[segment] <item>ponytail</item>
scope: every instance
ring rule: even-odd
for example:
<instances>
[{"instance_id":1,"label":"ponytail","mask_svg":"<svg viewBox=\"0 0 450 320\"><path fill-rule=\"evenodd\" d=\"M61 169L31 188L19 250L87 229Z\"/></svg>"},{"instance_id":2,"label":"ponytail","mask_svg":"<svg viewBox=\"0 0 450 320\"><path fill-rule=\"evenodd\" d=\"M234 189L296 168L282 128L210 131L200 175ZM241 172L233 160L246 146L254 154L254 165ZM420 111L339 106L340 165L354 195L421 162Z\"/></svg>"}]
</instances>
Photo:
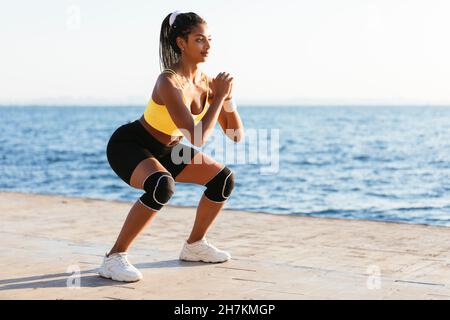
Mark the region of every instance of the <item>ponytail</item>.
<instances>
[{"instance_id":1,"label":"ponytail","mask_svg":"<svg viewBox=\"0 0 450 320\"><path fill-rule=\"evenodd\" d=\"M188 36L194 27L199 24L206 23L200 16L192 12L182 13L177 15L171 27L169 21L171 14L168 14L161 24L159 55L160 59L160 67L161 71L170 67L181 59L181 51L176 42L177 37L181 37L186 41L188 41Z\"/></svg>"}]
</instances>

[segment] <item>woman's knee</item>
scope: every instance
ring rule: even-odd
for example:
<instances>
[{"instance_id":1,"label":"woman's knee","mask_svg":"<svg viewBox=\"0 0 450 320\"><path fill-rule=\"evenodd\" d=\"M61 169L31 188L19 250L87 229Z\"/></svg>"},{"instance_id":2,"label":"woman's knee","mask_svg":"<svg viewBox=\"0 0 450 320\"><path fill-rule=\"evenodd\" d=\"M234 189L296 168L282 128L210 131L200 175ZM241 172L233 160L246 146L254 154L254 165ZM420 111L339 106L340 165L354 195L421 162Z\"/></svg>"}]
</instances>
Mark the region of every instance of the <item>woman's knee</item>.
<instances>
[{"instance_id":1,"label":"woman's knee","mask_svg":"<svg viewBox=\"0 0 450 320\"><path fill-rule=\"evenodd\" d=\"M234 188L234 174L226 165L207 183L205 185L207 188L204 193L207 198L212 201L217 202L223 202L227 200L231 194Z\"/></svg>"},{"instance_id":2,"label":"woman's knee","mask_svg":"<svg viewBox=\"0 0 450 320\"><path fill-rule=\"evenodd\" d=\"M169 172L161 171L157 171L152 174L146 178L144 182L143 187L146 192L140 198L141 203L150 208L154 210L159 211L170 199L173 195L175 190L175 182L172 176Z\"/></svg>"}]
</instances>

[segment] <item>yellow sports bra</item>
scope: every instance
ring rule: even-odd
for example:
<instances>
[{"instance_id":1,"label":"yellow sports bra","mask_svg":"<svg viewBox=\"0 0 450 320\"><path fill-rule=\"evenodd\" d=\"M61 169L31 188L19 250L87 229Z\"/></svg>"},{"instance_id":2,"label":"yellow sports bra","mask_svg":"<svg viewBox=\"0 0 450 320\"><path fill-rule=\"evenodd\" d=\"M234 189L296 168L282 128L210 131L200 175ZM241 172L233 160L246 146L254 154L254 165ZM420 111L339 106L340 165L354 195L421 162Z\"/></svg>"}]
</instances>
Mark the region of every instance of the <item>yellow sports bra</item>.
<instances>
[{"instance_id":1,"label":"yellow sports bra","mask_svg":"<svg viewBox=\"0 0 450 320\"><path fill-rule=\"evenodd\" d=\"M145 120L149 125L158 130L168 135L175 136L183 136L183 133L178 129L176 125L173 121L168 111L166 106L158 104L150 96L150 100L144 112L144 116ZM197 115L192 114L193 119L195 124L196 124L202 119L206 112L209 106L208 102L209 96L209 90L207 90L206 102L201 113ZM162 73L168 72L176 75L176 79L182 88L182 86L175 71L171 69L165 69ZM185 106L190 110L190 106L186 105L185 98L183 94L183 101L185 102ZM208 84L208 80L205 74L203 74L206 80L207 88L209 88Z\"/></svg>"}]
</instances>

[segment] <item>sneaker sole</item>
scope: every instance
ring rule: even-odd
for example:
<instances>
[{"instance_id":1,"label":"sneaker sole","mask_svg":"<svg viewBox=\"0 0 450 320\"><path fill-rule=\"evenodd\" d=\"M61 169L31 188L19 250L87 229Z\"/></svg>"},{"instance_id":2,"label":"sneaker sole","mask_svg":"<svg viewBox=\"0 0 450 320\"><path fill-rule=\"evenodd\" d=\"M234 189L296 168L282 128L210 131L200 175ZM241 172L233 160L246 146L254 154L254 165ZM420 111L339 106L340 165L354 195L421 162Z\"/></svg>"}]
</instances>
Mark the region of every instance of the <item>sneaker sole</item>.
<instances>
[{"instance_id":1,"label":"sneaker sole","mask_svg":"<svg viewBox=\"0 0 450 320\"><path fill-rule=\"evenodd\" d=\"M210 260L199 258L191 258L179 257L179 259L183 261L194 262L198 262L215 263L222 263L227 261L231 259L229 258L225 260L216 261Z\"/></svg>"}]
</instances>

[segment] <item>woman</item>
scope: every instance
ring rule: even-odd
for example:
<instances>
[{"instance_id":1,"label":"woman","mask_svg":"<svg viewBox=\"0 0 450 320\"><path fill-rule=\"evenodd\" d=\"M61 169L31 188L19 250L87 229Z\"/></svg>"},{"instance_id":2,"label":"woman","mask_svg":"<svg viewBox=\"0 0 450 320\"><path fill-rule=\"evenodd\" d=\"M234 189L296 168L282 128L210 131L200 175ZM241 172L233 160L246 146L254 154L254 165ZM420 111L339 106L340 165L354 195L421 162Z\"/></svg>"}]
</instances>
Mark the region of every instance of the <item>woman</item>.
<instances>
[{"instance_id":1,"label":"woman","mask_svg":"<svg viewBox=\"0 0 450 320\"><path fill-rule=\"evenodd\" d=\"M206 154L179 142L184 136L195 146L202 146L218 121L229 138L238 143L243 135L243 125L232 99L232 87L233 79L228 73L222 72L212 80L198 69L198 64L206 61L211 41L206 22L194 12L182 13L176 11L165 18L162 24L160 38L160 62L164 70L159 76L146 109L140 119L120 126L112 135L107 145L107 156L111 167L119 177L132 187L142 189L144 193L133 206L130 211L114 246L106 255L98 273L103 277L119 281L133 282L142 279L142 274L127 260L127 251L131 243L144 228L170 199L175 189L175 182L203 184L206 188L199 203L193 228L180 253L180 259L185 261L224 262L231 258L228 252L218 249L207 241L205 235L233 190L234 182L233 172L226 166L215 161Z\"/></svg>"}]
</instances>

